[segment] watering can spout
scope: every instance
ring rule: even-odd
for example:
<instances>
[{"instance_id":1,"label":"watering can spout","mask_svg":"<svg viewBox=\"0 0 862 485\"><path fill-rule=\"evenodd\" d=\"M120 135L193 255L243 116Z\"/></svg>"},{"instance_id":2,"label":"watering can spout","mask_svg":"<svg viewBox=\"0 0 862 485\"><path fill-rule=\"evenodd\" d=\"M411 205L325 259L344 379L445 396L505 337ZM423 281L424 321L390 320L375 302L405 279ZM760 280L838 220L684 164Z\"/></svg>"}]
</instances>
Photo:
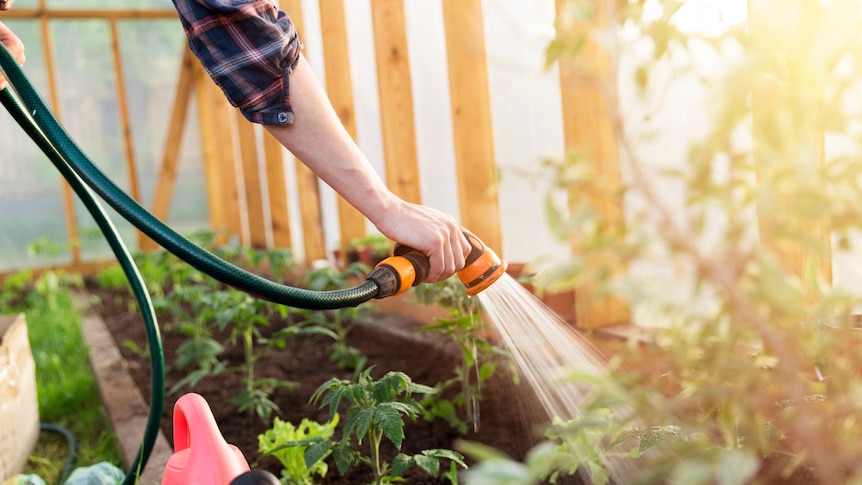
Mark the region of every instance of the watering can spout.
<instances>
[{"instance_id":1,"label":"watering can spout","mask_svg":"<svg viewBox=\"0 0 862 485\"><path fill-rule=\"evenodd\" d=\"M429 267L428 257L414 249L400 244L396 244L393 251L393 255L379 263L366 279L375 281L378 285L379 291L375 298L384 298L402 293L422 282L427 274ZM464 234L471 246L471 251L465 261L465 267L457 273L460 280L464 285L468 295L473 296L484 290L496 281L506 270L507 264L496 255L492 249L488 247L477 237L466 229L462 229Z\"/></svg>"},{"instance_id":2,"label":"watering can spout","mask_svg":"<svg viewBox=\"0 0 862 485\"><path fill-rule=\"evenodd\" d=\"M173 420L174 434L174 453L169 459L163 475L162 485L229 485L232 480L250 469L246 460L238 448L226 442L217 425L209 405L203 397L193 392L182 396L175 404Z\"/></svg>"}]
</instances>

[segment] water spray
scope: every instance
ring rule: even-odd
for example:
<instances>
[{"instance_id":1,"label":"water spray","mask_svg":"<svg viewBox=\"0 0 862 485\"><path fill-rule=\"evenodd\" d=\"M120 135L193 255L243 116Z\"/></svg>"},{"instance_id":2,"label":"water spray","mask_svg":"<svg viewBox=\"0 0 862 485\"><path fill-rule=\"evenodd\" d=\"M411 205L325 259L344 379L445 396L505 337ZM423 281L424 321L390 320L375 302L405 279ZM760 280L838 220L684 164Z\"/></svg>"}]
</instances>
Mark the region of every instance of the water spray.
<instances>
[{"instance_id":1,"label":"water spray","mask_svg":"<svg viewBox=\"0 0 862 485\"><path fill-rule=\"evenodd\" d=\"M428 274L430 264L426 255L408 246L396 243L392 256L382 260L366 278L376 282L379 291L375 298L384 298L400 294L422 282ZM464 285L468 295L473 296L481 292L495 282L506 271L507 263L499 258L493 250L485 245L480 239L466 229L461 229L471 247L471 251L465 259L465 267L457 273L459 279Z\"/></svg>"}]
</instances>

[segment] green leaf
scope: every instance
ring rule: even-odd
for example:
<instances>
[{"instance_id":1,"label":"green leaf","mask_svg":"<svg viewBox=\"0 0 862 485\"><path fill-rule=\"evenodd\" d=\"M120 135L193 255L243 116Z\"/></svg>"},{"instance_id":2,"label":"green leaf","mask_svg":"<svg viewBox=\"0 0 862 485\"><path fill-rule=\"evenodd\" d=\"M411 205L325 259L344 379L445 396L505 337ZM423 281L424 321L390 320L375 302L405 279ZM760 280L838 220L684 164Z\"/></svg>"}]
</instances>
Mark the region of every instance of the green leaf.
<instances>
[{"instance_id":1,"label":"green leaf","mask_svg":"<svg viewBox=\"0 0 862 485\"><path fill-rule=\"evenodd\" d=\"M336 466L342 476L343 476L356 459L356 454L350 447L340 444L333 449L333 457L336 463Z\"/></svg>"},{"instance_id":2,"label":"green leaf","mask_svg":"<svg viewBox=\"0 0 862 485\"><path fill-rule=\"evenodd\" d=\"M330 452L333 443L329 440L319 440L318 442L307 447L303 454L303 458L306 466L311 469Z\"/></svg>"},{"instance_id":3,"label":"green leaf","mask_svg":"<svg viewBox=\"0 0 862 485\"><path fill-rule=\"evenodd\" d=\"M354 431L358 440L363 440L375 417L375 411L374 407L369 409L364 409L348 417L345 421L344 434L349 435Z\"/></svg>"},{"instance_id":4,"label":"green leaf","mask_svg":"<svg viewBox=\"0 0 862 485\"><path fill-rule=\"evenodd\" d=\"M439 473L439 459L434 456L430 456L422 454L413 456L417 465L428 473L432 476L436 477Z\"/></svg>"},{"instance_id":5,"label":"green leaf","mask_svg":"<svg viewBox=\"0 0 862 485\"><path fill-rule=\"evenodd\" d=\"M401 418L401 414L390 407L378 407L374 413L374 417L377 426L391 442L395 445L397 449L401 448L404 435L403 430L404 423Z\"/></svg>"},{"instance_id":6,"label":"green leaf","mask_svg":"<svg viewBox=\"0 0 862 485\"><path fill-rule=\"evenodd\" d=\"M390 476L399 476L414 465L415 461L413 457L407 455L400 452L394 459L392 464L392 468L390 472Z\"/></svg>"}]
</instances>

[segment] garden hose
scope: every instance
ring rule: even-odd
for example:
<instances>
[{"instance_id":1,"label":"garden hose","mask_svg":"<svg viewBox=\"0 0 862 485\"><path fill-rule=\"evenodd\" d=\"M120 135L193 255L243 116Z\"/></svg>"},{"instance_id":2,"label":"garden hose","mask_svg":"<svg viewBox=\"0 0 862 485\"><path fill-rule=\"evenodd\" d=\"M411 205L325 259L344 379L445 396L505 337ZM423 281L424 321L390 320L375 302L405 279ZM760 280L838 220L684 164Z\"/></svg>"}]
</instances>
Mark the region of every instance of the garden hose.
<instances>
[{"instance_id":1,"label":"garden hose","mask_svg":"<svg viewBox=\"0 0 862 485\"><path fill-rule=\"evenodd\" d=\"M51 423L40 423L40 431L46 431L55 433L60 435L66 440L68 449L66 462L60 473L58 483L63 484L71 473L76 460L77 448L77 441L70 430L62 426Z\"/></svg>"},{"instance_id":2,"label":"garden hose","mask_svg":"<svg viewBox=\"0 0 862 485\"><path fill-rule=\"evenodd\" d=\"M119 263L130 285L139 307L146 327L150 357L152 385L149 414L141 446L124 480L123 485L132 485L146 464L160 430L160 422L165 400L165 374L163 350L155 313L143 280L129 252L112 222L101 205L90 190L68 165L66 161L31 120L9 88L4 88L0 93L0 102L61 173L84 204L100 228ZM11 59L4 47L0 52Z\"/></svg>"}]
</instances>

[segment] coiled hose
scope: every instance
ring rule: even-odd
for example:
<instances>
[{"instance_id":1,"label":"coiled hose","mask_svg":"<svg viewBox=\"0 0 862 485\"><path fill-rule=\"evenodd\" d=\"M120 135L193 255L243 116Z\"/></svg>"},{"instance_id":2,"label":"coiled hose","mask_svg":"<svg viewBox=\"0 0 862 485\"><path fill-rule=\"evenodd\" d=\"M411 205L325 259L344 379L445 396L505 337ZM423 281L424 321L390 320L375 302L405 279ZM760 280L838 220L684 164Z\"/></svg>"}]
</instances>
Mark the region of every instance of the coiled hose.
<instances>
[{"instance_id":1,"label":"coiled hose","mask_svg":"<svg viewBox=\"0 0 862 485\"><path fill-rule=\"evenodd\" d=\"M67 134L28 80L7 49L0 43L0 68L17 95L7 88L0 91L0 102L44 153L68 182L93 217L109 244L128 280L144 319L150 351L153 383L147 424L139 451L124 480L124 485L133 485L145 466L158 435L165 397L165 376L163 351L155 312L144 282L117 230L94 194L98 195L128 221L167 250L202 272L225 284L266 300L289 306L315 310L342 308L355 306L377 296L379 292L379 284L371 278L353 288L331 291L312 291L278 284L235 266L210 253L178 233L151 214L118 187L97 168Z\"/></svg>"}]
</instances>

